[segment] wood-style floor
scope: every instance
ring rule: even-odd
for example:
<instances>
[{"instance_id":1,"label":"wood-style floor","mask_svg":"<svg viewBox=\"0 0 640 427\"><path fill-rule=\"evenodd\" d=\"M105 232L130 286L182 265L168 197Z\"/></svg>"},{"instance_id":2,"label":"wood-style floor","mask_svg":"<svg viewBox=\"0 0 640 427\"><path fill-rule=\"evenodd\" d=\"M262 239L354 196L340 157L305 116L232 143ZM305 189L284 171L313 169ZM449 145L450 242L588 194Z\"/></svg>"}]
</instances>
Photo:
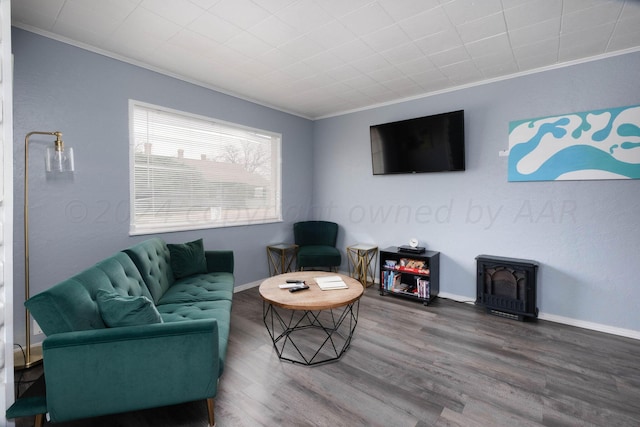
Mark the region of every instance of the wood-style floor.
<instances>
[{"instance_id":1,"label":"wood-style floor","mask_svg":"<svg viewBox=\"0 0 640 427\"><path fill-rule=\"evenodd\" d=\"M235 294L227 362L216 401L217 427L299 426L640 426L640 341L544 321L522 322L488 315L477 306L439 299L426 308L418 302L386 296L382 298L374 288L368 288L360 304L359 321L350 347L340 361L311 368L279 361L262 320L262 303L256 287ZM207 426L205 401L55 425L111 427ZM21 419L17 426L32 425L33 420Z\"/></svg>"}]
</instances>

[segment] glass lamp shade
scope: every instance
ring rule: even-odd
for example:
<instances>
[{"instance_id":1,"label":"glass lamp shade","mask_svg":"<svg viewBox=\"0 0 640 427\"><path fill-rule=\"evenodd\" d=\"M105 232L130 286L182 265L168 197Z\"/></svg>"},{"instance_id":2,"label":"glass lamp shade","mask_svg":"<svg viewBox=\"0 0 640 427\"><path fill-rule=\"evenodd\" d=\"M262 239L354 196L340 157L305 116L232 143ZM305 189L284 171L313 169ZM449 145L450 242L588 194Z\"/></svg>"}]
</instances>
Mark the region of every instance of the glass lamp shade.
<instances>
[{"instance_id":1,"label":"glass lamp shade","mask_svg":"<svg viewBox=\"0 0 640 427\"><path fill-rule=\"evenodd\" d=\"M65 147L64 149L60 150L54 147L48 147L46 151L45 164L46 168L46 172L52 173L73 172L74 170L74 163L73 148L69 147Z\"/></svg>"}]
</instances>

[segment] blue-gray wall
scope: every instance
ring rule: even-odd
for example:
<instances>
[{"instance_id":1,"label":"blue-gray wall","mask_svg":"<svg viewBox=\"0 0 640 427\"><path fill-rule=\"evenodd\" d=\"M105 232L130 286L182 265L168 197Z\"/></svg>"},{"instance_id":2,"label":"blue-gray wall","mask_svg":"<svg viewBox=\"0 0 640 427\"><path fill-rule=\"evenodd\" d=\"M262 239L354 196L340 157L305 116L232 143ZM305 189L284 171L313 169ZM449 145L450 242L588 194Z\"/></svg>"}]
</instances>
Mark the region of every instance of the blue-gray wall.
<instances>
[{"instance_id":1,"label":"blue-gray wall","mask_svg":"<svg viewBox=\"0 0 640 427\"><path fill-rule=\"evenodd\" d=\"M32 295L43 290L121 249L144 239L149 236L129 237L129 141L128 100L133 99L275 132L282 133L282 185L284 222L280 223L164 234L163 238L170 242L181 242L203 237L207 249L230 249L234 251L237 285L251 282L268 276L265 244L292 240L292 222L307 217L312 195L312 121L254 104L18 29L13 28L14 73L15 217L15 284L23 283L23 219L24 136L32 130L61 131L66 145L74 148L76 167L73 182L46 182L44 170L44 149L54 141L51 137L32 137L30 141L29 195L30 203L30 278ZM23 324L23 289L18 284L14 289L15 325ZM22 328L16 327L16 342L25 342Z\"/></svg>"},{"instance_id":2,"label":"blue-gray wall","mask_svg":"<svg viewBox=\"0 0 640 427\"><path fill-rule=\"evenodd\" d=\"M165 234L166 241L181 242L203 236L207 247L235 250L237 284L255 281L267 276L265 244L292 239L291 224L299 219L322 218L340 222L339 248L358 242L371 242L381 247L403 244L412 236L441 253L441 293L460 300L475 300L475 256L486 254L532 259L541 262L538 303L542 317L640 337L639 289L640 268L634 259L640 235L637 218L640 209L640 181L596 181L507 183L507 158L497 154L508 147L508 123L513 120L640 103L640 88L635 77L640 66L640 53L630 54L312 122L184 82L14 28L13 49L15 56L14 109L15 165L15 283L22 283L22 193L24 135L31 130L61 130L67 145L75 147L77 164L74 182L46 182L41 164L46 139L31 143L30 200L32 294L40 291L146 236L128 237L129 187L128 116L127 103L129 98L283 133L283 195L285 222L274 224ZM466 116L467 168L466 172L372 177L368 129L369 125L464 108ZM16 325L22 324L22 291L18 285L14 291Z\"/></svg>"},{"instance_id":3,"label":"blue-gray wall","mask_svg":"<svg viewBox=\"0 0 640 427\"><path fill-rule=\"evenodd\" d=\"M637 76L640 65L640 53L633 53L388 106L316 121L314 133L314 204L320 218L331 219L341 224L344 230L339 243L343 247L356 242L372 242L382 247L407 243L411 237L416 237L430 249L441 252L441 293L459 300L475 300L475 257L484 254L532 259L540 262L538 306L544 318L640 337L640 264L636 259L640 235L640 180L507 183L507 157L499 157L497 152L508 149L508 123L514 120L612 107L640 104L640 87ZM466 153L466 172L458 172L392 176L372 176L369 132L370 125L450 111L465 109Z\"/></svg>"}]
</instances>

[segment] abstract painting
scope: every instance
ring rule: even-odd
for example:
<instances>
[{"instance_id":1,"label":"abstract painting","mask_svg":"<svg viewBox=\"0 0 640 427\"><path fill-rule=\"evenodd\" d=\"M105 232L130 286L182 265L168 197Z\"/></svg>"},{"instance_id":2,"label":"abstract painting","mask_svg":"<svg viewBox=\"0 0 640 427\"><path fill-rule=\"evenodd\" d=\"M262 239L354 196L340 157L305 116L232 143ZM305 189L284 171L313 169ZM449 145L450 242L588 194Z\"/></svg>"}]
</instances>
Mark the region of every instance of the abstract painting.
<instances>
[{"instance_id":1,"label":"abstract painting","mask_svg":"<svg viewBox=\"0 0 640 427\"><path fill-rule=\"evenodd\" d=\"M621 107L533 119L514 121L509 124L509 144L508 181L589 180L622 179L640 179L640 106Z\"/></svg>"}]
</instances>

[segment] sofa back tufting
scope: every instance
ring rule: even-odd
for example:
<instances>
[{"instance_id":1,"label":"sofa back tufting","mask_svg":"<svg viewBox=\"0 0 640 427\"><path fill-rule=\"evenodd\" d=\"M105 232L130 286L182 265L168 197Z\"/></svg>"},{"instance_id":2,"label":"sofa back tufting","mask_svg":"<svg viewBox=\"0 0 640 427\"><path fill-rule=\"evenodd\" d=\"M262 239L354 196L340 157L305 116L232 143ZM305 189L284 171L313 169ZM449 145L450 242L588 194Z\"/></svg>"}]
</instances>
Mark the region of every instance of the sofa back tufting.
<instances>
[{"instance_id":1,"label":"sofa back tufting","mask_svg":"<svg viewBox=\"0 0 640 427\"><path fill-rule=\"evenodd\" d=\"M124 251L133 261L141 275L149 290L155 304L157 304L159 300L171 286L175 281L170 262L170 252L165 242L159 238L151 238L124 250Z\"/></svg>"}]
</instances>

